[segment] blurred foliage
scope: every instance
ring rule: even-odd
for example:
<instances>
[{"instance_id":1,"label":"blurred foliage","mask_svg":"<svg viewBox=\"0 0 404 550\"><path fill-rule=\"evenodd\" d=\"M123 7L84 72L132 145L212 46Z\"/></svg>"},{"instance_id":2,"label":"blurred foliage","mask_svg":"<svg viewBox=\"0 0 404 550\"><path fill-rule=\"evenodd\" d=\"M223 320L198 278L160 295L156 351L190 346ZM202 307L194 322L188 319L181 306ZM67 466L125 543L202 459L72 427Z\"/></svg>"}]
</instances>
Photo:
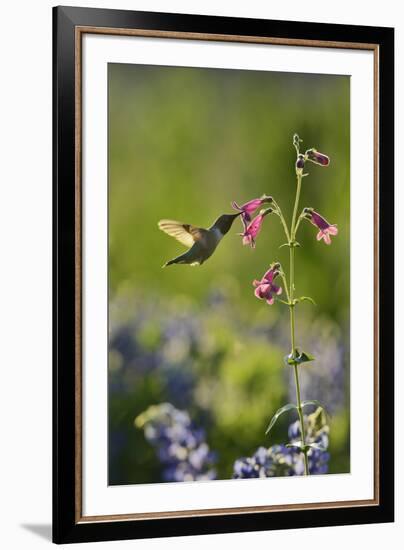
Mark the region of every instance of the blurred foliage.
<instances>
[{"instance_id":1,"label":"blurred foliage","mask_svg":"<svg viewBox=\"0 0 404 550\"><path fill-rule=\"evenodd\" d=\"M109 64L109 188L110 388L110 484L159 481L159 464L141 431L133 428L133 419L151 404L168 401L181 408L186 406L191 416L205 427L210 448L218 452L218 477L230 477L234 460L249 455L259 446L285 441L289 418L279 424L268 442L263 435L268 421L276 409L288 400L289 380L281 359L288 350L287 310L281 305L267 306L253 297L251 281L261 277L271 262L277 259L288 267L288 248L278 249L285 240L277 217L267 217L255 251L241 245L237 221L210 260L201 267L175 266L161 271L161 264L184 250L183 246L157 229L158 219L171 218L207 227L223 212L231 212L230 201L242 202L266 193L275 197L288 220L291 216L295 190L293 133L297 132L303 140L302 148L315 147L331 157L330 167L306 166L310 175L303 180L301 207L312 206L340 230L330 247L316 241L316 229L305 221L299 230L296 269L297 295L311 295L318 305L302 304L297 310L297 337L307 338L315 316L339 330L338 349L342 350L338 364L345 374L342 379L342 403L330 426L330 471L349 471L349 378L349 242L349 77L267 72ZM193 348L185 336L174 337L163 332L184 313L186 325L199 327L198 343ZM225 297L225 304L216 305L215 296ZM327 373L327 365L317 356L321 368ZM305 399L321 397L304 394Z\"/></svg>"}]
</instances>

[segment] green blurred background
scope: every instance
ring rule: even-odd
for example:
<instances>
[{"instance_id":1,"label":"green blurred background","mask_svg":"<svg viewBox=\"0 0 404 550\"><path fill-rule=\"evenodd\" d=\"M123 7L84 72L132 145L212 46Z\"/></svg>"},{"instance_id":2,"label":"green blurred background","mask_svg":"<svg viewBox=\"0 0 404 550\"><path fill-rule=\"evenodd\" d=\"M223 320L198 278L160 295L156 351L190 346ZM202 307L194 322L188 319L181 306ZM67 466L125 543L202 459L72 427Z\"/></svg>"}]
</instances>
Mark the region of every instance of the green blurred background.
<instances>
[{"instance_id":1,"label":"green blurred background","mask_svg":"<svg viewBox=\"0 0 404 550\"><path fill-rule=\"evenodd\" d=\"M264 435L268 421L277 408L293 398L290 375L281 358L288 350L288 310L281 303L270 307L254 298L251 281L262 276L272 261L279 260L288 268L288 248L278 248L285 240L278 217L267 216L255 250L242 246L238 219L213 256L203 267L175 266L162 270L162 263L184 251L182 245L158 230L156 221L167 217L207 228L222 212L231 213L230 201L245 202L264 193L274 196L289 222L295 193L293 133L303 138L302 150L315 147L332 158L328 168L307 164L308 177L303 179L301 207L312 206L340 229L331 246L316 241L316 228L304 221L299 229L296 268L296 294L312 296L318 306L303 303L297 310L297 344L318 357L314 363L301 369L303 399L319 399L333 410L330 425L330 472L349 472L349 223L350 81L346 76L109 64L109 277L110 299L109 424L109 482L115 484L161 481L161 468L153 450L133 424L134 418L150 405L168 401L185 410L206 430L208 444L217 452L219 478L230 478L235 458L251 455L259 445L269 446L287 440L287 427L294 415L280 422L270 439Z\"/></svg>"}]
</instances>

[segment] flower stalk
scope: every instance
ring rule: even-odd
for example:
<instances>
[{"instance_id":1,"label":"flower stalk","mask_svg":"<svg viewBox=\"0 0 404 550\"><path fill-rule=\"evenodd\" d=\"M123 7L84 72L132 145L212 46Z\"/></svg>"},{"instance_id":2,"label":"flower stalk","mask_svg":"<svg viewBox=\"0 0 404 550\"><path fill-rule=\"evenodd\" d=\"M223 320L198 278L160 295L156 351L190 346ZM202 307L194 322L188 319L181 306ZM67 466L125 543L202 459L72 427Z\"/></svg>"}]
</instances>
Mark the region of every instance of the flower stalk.
<instances>
[{"instance_id":1,"label":"flower stalk","mask_svg":"<svg viewBox=\"0 0 404 550\"><path fill-rule=\"evenodd\" d=\"M296 191L291 222L289 227L279 205L272 196L264 195L259 199L253 199L241 206L233 201L232 206L241 213L244 230L242 234L244 244L250 244L252 248L256 246L256 238L260 231L264 217L269 213L273 213L279 216L287 241L283 246L289 246L289 280L280 262L273 262L262 278L253 282L255 296L261 300L265 300L268 305L273 305L276 300L288 306L290 315L290 335L291 347L290 354L285 357L285 364L293 367L296 395L296 404L287 404L277 411L273 417L266 432L268 435L279 416L290 410L297 410L300 435L300 441L291 445L297 447L304 458L304 475L310 475L308 455L312 456L313 451L312 446L306 436L303 408L314 401L302 401L301 396L299 377L299 368L301 364L315 359L311 354L299 350L296 344L295 321L295 310L298 303L305 301L316 303L309 296L295 297L295 249L301 245L296 240L297 231L302 220L307 220L318 229L317 241L323 240L325 244L331 245L331 236L336 236L338 232L337 226L330 223L311 207L305 207L298 217L298 214L303 178L307 176L304 171L307 162L325 167L330 165L329 157L313 148L307 150L304 154L300 152L300 145L302 141L296 133L293 137L293 144L296 150L295 170L296 174ZM260 211L258 216L253 219L250 215L266 202L270 203L271 207ZM276 284L275 279L279 276L282 280L283 288ZM286 300L278 298L285 289Z\"/></svg>"},{"instance_id":2,"label":"flower stalk","mask_svg":"<svg viewBox=\"0 0 404 550\"><path fill-rule=\"evenodd\" d=\"M294 299L295 285L294 281L295 269L295 241L297 228L296 219L300 197L302 180L302 172L297 168L297 187L290 234L289 246L290 272L289 297L290 322L291 344L291 355L294 359L296 352L295 337L295 306ZM305 435L303 412L301 401L298 365L295 361L293 365L296 391L296 405L300 423L302 451L304 455L304 471L305 475L309 475L309 471Z\"/></svg>"}]
</instances>

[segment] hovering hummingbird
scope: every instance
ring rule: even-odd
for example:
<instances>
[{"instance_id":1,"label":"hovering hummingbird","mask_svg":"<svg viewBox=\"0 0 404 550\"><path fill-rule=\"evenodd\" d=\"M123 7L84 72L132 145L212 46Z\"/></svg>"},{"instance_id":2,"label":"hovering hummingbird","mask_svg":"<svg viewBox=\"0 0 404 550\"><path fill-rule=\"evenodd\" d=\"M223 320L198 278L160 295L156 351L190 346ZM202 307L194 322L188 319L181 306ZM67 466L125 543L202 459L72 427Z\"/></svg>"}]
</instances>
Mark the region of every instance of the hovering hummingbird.
<instances>
[{"instance_id":1,"label":"hovering hummingbird","mask_svg":"<svg viewBox=\"0 0 404 550\"><path fill-rule=\"evenodd\" d=\"M190 248L187 252L165 263L163 268L173 264L180 264L201 265L213 254L224 235L228 233L234 221L242 212L235 214L224 214L219 217L209 229L200 228L192 225L172 220L164 219L158 222L159 229L178 240L182 244Z\"/></svg>"}]
</instances>

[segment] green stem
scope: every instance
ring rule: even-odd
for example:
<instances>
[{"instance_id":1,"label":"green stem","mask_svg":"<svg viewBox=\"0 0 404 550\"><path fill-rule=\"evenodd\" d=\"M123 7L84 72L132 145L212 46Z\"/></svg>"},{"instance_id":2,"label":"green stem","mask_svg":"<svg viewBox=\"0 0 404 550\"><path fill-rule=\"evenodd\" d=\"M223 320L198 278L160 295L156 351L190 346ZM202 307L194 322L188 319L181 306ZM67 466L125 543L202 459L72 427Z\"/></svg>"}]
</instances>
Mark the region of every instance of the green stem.
<instances>
[{"instance_id":1,"label":"green stem","mask_svg":"<svg viewBox=\"0 0 404 550\"><path fill-rule=\"evenodd\" d=\"M273 201L273 203L275 207L275 212L279 217L283 226L285 232L286 238L288 242L290 241L290 237L287 225L285 219L279 206L276 202L277 201Z\"/></svg>"},{"instance_id":2,"label":"green stem","mask_svg":"<svg viewBox=\"0 0 404 550\"><path fill-rule=\"evenodd\" d=\"M294 231L295 235L296 236L298 228L303 218L302 214L301 214L298 219L296 224L295 227Z\"/></svg>"},{"instance_id":3,"label":"green stem","mask_svg":"<svg viewBox=\"0 0 404 550\"><path fill-rule=\"evenodd\" d=\"M290 265L290 273L289 296L289 300L290 320L291 342L291 352L293 356L295 349L295 323L294 306L293 302L294 298L294 247L289 247Z\"/></svg>"},{"instance_id":4,"label":"green stem","mask_svg":"<svg viewBox=\"0 0 404 550\"><path fill-rule=\"evenodd\" d=\"M280 275L282 279L286 294L288 303L288 306L290 303L290 298L288 286L285 274L283 271L283 267L280 273L280 274Z\"/></svg>"},{"instance_id":5,"label":"green stem","mask_svg":"<svg viewBox=\"0 0 404 550\"><path fill-rule=\"evenodd\" d=\"M295 202L292 219L291 229L290 233L292 242L289 243L290 257L290 272L289 295L290 324L291 336L291 353L293 358L295 351L295 313L294 296L295 286L294 288L295 252L294 241L297 227L296 224L296 220L301 188L302 176L298 174L297 177L297 188ZM296 401L300 425L304 458L304 469L305 475L309 475L307 452L305 445L305 433L303 413L301 402L298 366L295 362L294 367L295 384L296 388Z\"/></svg>"},{"instance_id":6,"label":"green stem","mask_svg":"<svg viewBox=\"0 0 404 550\"><path fill-rule=\"evenodd\" d=\"M295 238L296 229L295 225L296 223L296 219L297 213L300 197L302 178L302 175L297 175L297 188L295 201L292 219L291 232L291 238L293 242Z\"/></svg>"},{"instance_id":7,"label":"green stem","mask_svg":"<svg viewBox=\"0 0 404 550\"><path fill-rule=\"evenodd\" d=\"M296 396L298 412L300 423L303 449L304 459L304 471L305 475L309 475L308 459L307 455L307 451L305 447L305 433L303 411L301 406L300 389L298 370L298 367L295 363L294 368L295 381L296 389Z\"/></svg>"}]
</instances>

